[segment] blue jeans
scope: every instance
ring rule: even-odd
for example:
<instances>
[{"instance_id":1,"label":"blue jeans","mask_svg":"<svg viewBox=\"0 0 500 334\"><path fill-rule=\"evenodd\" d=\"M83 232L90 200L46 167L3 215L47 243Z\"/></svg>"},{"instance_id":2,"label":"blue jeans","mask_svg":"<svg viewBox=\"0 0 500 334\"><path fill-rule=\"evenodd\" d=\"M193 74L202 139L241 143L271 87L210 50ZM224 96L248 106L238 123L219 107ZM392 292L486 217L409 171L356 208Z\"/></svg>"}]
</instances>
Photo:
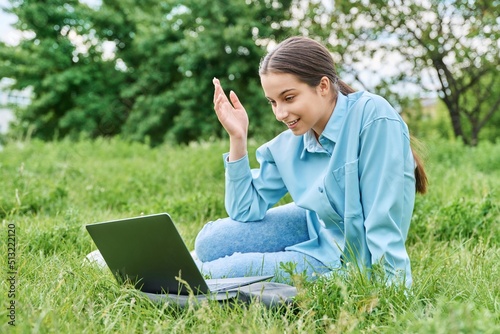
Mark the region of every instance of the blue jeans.
<instances>
[{"instance_id":1,"label":"blue jeans","mask_svg":"<svg viewBox=\"0 0 500 334\"><path fill-rule=\"evenodd\" d=\"M203 273L213 278L230 277L238 277L256 275L275 275L275 280L285 280L289 275L289 270L282 270L280 263L293 263L296 273L306 273L309 278L329 271L323 264L311 256L295 251L285 251L286 247L294 245L309 239L306 216L306 211L292 203L270 209L261 221L243 223L227 218L207 223L199 233L195 241L195 249L198 259L197 263Z\"/></svg>"}]
</instances>

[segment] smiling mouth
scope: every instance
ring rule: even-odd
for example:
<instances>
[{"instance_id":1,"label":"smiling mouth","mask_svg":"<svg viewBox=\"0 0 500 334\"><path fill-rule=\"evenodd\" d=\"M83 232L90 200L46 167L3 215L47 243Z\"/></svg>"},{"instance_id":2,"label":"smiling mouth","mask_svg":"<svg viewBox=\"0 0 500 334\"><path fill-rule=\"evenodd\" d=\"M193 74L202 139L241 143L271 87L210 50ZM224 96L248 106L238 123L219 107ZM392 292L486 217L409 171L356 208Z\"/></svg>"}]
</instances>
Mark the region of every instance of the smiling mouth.
<instances>
[{"instance_id":1,"label":"smiling mouth","mask_svg":"<svg viewBox=\"0 0 500 334\"><path fill-rule=\"evenodd\" d=\"M300 119L301 118L294 120L290 122L284 122L286 125L290 127L291 126L295 125Z\"/></svg>"}]
</instances>

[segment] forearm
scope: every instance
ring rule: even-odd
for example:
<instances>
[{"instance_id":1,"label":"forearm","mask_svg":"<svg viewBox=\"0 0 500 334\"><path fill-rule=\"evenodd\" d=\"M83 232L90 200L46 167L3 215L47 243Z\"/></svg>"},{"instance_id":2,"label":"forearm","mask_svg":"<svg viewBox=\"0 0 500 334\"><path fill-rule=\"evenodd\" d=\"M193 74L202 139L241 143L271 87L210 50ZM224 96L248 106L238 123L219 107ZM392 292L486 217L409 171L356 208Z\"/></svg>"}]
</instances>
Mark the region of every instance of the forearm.
<instances>
[{"instance_id":1,"label":"forearm","mask_svg":"<svg viewBox=\"0 0 500 334\"><path fill-rule=\"evenodd\" d=\"M247 154L240 159L233 161L228 161L229 152L224 155L226 168L225 179L226 186L225 189L225 205L227 213L232 219L244 222L258 220L262 219L267 209L266 203L262 202L263 200L254 186L252 173L249 164L249 160Z\"/></svg>"},{"instance_id":2,"label":"forearm","mask_svg":"<svg viewBox=\"0 0 500 334\"><path fill-rule=\"evenodd\" d=\"M223 156L225 167L225 175L226 187L225 191L226 209L231 218L241 221L253 221L262 219L268 209L281 199L287 191L280 174L272 158L272 156L265 146L258 148L256 154L257 161L260 165L259 169L251 169L247 153L239 159L231 162L228 158L230 153L225 153Z\"/></svg>"}]
</instances>

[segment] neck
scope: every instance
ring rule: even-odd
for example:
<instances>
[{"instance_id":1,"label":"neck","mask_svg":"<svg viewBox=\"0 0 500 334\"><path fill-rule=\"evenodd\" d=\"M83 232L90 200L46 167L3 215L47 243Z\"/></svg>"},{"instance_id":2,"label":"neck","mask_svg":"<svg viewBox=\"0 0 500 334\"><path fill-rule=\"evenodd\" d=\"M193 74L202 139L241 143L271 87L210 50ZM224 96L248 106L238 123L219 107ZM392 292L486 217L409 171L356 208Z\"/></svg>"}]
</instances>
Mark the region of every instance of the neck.
<instances>
[{"instance_id":1,"label":"neck","mask_svg":"<svg viewBox=\"0 0 500 334\"><path fill-rule=\"evenodd\" d=\"M326 126L334 111L336 105L337 99L339 93L337 93L325 106L325 111L324 116L321 123L317 125L319 125L320 126L312 129L314 133L317 140L321 134Z\"/></svg>"}]
</instances>

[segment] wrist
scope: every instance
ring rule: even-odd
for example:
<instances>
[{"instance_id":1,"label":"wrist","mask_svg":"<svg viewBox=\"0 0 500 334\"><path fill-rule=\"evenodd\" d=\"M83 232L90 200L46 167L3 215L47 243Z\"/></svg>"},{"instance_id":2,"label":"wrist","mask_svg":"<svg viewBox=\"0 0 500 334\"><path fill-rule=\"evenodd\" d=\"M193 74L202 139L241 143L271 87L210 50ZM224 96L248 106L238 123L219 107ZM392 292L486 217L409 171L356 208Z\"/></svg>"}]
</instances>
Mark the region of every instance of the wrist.
<instances>
[{"instance_id":1,"label":"wrist","mask_svg":"<svg viewBox=\"0 0 500 334\"><path fill-rule=\"evenodd\" d=\"M230 146L228 160L231 161L235 161L240 159L246 155L247 153L247 140L246 136L242 137L235 137L231 136L230 139Z\"/></svg>"}]
</instances>

